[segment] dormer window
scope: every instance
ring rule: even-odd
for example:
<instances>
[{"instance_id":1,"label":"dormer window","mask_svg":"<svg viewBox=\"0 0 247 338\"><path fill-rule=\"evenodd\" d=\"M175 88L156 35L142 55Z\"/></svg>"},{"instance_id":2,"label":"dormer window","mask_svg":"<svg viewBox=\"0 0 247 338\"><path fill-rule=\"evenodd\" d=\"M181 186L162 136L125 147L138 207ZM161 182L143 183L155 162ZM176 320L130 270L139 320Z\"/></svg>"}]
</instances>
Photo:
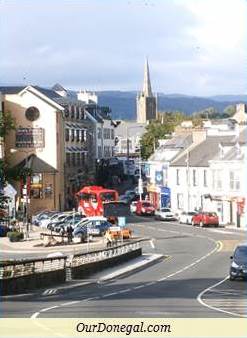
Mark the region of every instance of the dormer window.
<instances>
[{"instance_id":1,"label":"dormer window","mask_svg":"<svg viewBox=\"0 0 247 338\"><path fill-rule=\"evenodd\" d=\"M69 107L67 107L69 106L65 107L64 111L65 117L69 117Z\"/></svg>"}]
</instances>

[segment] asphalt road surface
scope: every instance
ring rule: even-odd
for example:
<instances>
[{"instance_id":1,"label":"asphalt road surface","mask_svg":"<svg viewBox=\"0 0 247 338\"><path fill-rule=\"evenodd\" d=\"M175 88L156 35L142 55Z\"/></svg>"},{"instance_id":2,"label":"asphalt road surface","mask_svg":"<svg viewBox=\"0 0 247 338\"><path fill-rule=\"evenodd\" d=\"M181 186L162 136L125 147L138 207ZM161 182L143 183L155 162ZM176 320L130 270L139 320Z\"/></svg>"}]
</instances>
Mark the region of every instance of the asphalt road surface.
<instances>
[{"instance_id":1,"label":"asphalt road surface","mask_svg":"<svg viewBox=\"0 0 247 338\"><path fill-rule=\"evenodd\" d=\"M144 252L162 253L165 257L155 264L142 270L112 281L104 283L97 282L64 292L56 294L56 289L39 294L4 299L2 303L2 317L57 318L67 317L87 318L92 317L151 317L198 318L247 317L246 294L247 296L246 282L240 281L229 282L228 275L231 255L236 244L245 240L246 234L232 230L209 228L200 228L176 223L155 221L151 218L137 217L132 219L132 226L136 234L152 238L152 246L148 241L145 245Z\"/></svg>"}]
</instances>

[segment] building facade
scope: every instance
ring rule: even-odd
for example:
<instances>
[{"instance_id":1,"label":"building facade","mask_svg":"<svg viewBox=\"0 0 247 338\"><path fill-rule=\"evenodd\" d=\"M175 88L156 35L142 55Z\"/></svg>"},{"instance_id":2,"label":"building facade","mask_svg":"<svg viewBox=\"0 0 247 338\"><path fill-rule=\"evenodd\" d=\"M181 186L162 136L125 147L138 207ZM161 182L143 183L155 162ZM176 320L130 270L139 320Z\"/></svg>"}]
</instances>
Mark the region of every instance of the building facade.
<instances>
[{"instance_id":1,"label":"building facade","mask_svg":"<svg viewBox=\"0 0 247 338\"><path fill-rule=\"evenodd\" d=\"M16 129L9 132L5 140L5 156L11 167L20 173L22 177L12 183L17 192L17 209L21 210L25 207L30 215L43 209L64 210L64 134L63 107L49 97L50 91L38 87L28 86L26 87L2 87L1 90L3 94L3 113L9 111L15 122Z\"/></svg>"}]
</instances>

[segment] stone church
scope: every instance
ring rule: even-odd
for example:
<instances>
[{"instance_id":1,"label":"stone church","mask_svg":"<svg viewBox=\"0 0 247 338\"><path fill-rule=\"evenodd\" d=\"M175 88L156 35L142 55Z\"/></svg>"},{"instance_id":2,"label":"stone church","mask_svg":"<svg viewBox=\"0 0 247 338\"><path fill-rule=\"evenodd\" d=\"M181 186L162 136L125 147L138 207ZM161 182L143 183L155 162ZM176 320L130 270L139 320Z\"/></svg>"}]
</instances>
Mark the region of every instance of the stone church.
<instances>
[{"instance_id":1,"label":"stone church","mask_svg":"<svg viewBox=\"0 0 247 338\"><path fill-rule=\"evenodd\" d=\"M151 120L152 120L156 119L157 111L157 101L155 96L153 95L151 85L149 70L148 60L147 59L145 63L144 74L144 78L143 89L137 96L136 102L137 104L137 123L147 123Z\"/></svg>"}]
</instances>

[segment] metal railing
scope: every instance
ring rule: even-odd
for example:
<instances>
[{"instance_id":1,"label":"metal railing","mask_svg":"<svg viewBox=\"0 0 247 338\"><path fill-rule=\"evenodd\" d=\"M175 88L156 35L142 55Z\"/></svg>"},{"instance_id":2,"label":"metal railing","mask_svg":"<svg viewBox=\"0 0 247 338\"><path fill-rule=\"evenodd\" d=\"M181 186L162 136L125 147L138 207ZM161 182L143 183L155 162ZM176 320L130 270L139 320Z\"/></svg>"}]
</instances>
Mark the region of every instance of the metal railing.
<instances>
[{"instance_id":1,"label":"metal railing","mask_svg":"<svg viewBox=\"0 0 247 338\"><path fill-rule=\"evenodd\" d=\"M0 262L0 280L20 277L35 274L60 270L66 269L67 266L71 268L80 266L85 264L102 261L111 258L119 256L137 250L141 247L141 242L148 240L149 239L141 239L135 241L122 244L109 248L94 251L87 253L80 253L68 256L61 256L45 258L29 259L17 260L2 262Z\"/></svg>"},{"instance_id":2,"label":"metal railing","mask_svg":"<svg viewBox=\"0 0 247 338\"><path fill-rule=\"evenodd\" d=\"M102 261L106 259L107 259L115 257L120 256L129 252L136 250L140 248L140 244L142 240L124 244L102 250L99 250L88 253L85 253L75 254L71 260L69 266L72 267L77 267L85 264Z\"/></svg>"},{"instance_id":3,"label":"metal railing","mask_svg":"<svg viewBox=\"0 0 247 338\"><path fill-rule=\"evenodd\" d=\"M4 279L15 278L28 275L41 273L48 272L65 269L67 256L62 257L44 258L25 260L16 261L2 262L0 264L0 279Z\"/></svg>"}]
</instances>

